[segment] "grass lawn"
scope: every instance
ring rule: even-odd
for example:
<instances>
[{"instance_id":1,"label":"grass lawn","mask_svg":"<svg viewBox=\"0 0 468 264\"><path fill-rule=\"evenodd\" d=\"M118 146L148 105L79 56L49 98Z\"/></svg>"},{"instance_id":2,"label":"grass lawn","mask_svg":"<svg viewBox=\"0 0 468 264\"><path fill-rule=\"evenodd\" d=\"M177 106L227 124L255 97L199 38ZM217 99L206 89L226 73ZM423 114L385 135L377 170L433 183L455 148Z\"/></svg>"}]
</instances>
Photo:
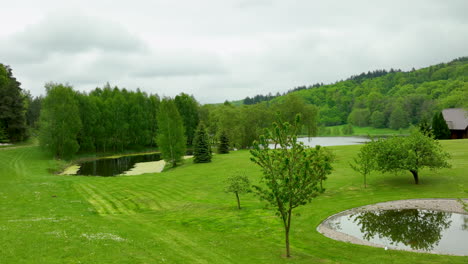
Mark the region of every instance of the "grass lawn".
<instances>
[{"instance_id":1,"label":"grass lawn","mask_svg":"<svg viewBox=\"0 0 468 264\"><path fill-rule=\"evenodd\" d=\"M421 185L415 185L409 172L397 174L372 174L368 179L368 188L364 190L362 178L349 168L348 164L361 146L332 147L337 157L336 169L325 184L326 192L311 203L296 210L292 220L291 241L293 258L285 260L283 228L273 209L266 206L251 194L241 196L242 210L237 210L235 196L223 191L224 179L236 170L244 170L254 183L260 175L260 169L249 160L249 151L239 151L224 155L215 155L211 164L192 164L190 160L180 167L158 174L148 174L136 176L104 177L60 176L49 173L63 164L42 153L38 147L0 148L0 263L468 263L468 257L449 256L396 251L351 244L330 239L319 234L316 230L321 221L330 215L353 207L384 201L415 198L466 198L468 186L468 140L442 141L443 146L452 154L453 168L436 171L424 170L420 173Z\"/></svg>"}]
</instances>

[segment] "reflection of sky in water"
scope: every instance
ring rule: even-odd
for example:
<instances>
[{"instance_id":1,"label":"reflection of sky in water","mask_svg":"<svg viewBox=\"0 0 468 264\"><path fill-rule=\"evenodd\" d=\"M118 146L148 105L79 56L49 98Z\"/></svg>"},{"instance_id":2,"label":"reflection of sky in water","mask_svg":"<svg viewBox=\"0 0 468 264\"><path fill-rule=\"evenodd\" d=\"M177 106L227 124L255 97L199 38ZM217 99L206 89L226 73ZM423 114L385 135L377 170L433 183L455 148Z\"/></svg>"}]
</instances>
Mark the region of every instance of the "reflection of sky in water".
<instances>
[{"instance_id":1,"label":"reflection of sky in water","mask_svg":"<svg viewBox=\"0 0 468 264\"><path fill-rule=\"evenodd\" d=\"M351 145L362 144L362 143L370 141L368 138L364 137L313 137L309 138L305 137L306 138L298 138L298 141L303 143L307 146L315 147L316 145L327 146L332 146ZM270 148L273 148L274 144L270 144Z\"/></svg>"},{"instance_id":2,"label":"reflection of sky in water","mask_svg":"<svg viewBox=\"0 0 468 264\"><path fill-rule=\"evenodd\" d=\"M310 146L315 147L315 145L328 146L352 145L361 144L370 140L369 139L364 137L313 137L311 138L298 138L298 141L302 142L306 145Z\"/></svg>"},{"instance_id":3,"label":"reflection of sky in water","mask_svg":"<svg viewBox=\"0 0 468 264\"><path fill-rule=\"evenodd\" d=\"M447 223L451 223L448 228L442 228L440 240L432 245L433 249L428 251L436 253L447 254L468 255L468 230L467 226L468 222L468 215L453 213L448 213ZM411 250L411 247L402 243L392 243L391 239L386 237L380 238L378 234L368 240L364 238L364 233L362 233L360 229L359 221L355 221L357 216L348 214L347 215L339 216L328 220L326 224L331 228L338 231L372 243L387 246L394 249L400 249Z\"/></svg>"}]
</instances>

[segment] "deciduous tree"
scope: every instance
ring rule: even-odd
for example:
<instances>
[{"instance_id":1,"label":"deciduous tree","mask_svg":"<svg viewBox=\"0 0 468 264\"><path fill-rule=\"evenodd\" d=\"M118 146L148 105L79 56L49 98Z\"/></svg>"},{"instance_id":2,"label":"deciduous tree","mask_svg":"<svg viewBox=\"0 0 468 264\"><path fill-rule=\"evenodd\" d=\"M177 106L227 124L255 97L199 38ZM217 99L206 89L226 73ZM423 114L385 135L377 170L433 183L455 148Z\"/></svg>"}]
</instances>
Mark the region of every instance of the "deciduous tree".
<instances>
[{"instance_id":1,"label":"deciduous tree","mask_svg":"<svg viewBox=\"0 0 468 264\"><path fill-rule=\"evenodd\" d=\"M386 139L381 139L371 142L375 160L377 170L384 172L406 170L411 172L415 180L415 184L419 184L419 172L421 169L426 167L431 169L446 168L450 167L448 160L451 156L446 152L444 151L438 141L424 135L417 130L413 130L408 137L394 137Z\"/></svg>"},{"instance_id":2,"label":"deciduous tree","mask_svg":"<svg viewBox=\"0 0 468 264\"><path fill-rule=\"evenodd\" d=\"M293 125L279 121L275 122L272 129L266 129L265 134L260 137L259 141L254 143L251 160L262 168L263 174L261 181L264 185L254 186L256 192L260 198L266 201L276 208L278 214L282 220L285 232L286 256L291 257L290 248L289 237L291 225L292 210L297 207L308 203L315 197L321 193L319 185L321 179L325 179L324 176L330 174L332 169L330 159L322 156L326 153L314 150L297 141L297 135L300 130L300 118L298 114ZM269 144L273 143L273 147Z\"/></svg>"},{"instance_id":3,"label":"deciduous tree","mask_svg":"<svg viewBox=\"0 0 468 264\"><path fill-rule=\"evenodd\" d=\"M164 160L169 163L174 167L181 161L186 151L186 138L184 132L183 122L181 116L180 116L173 100L169 98L164 98L161 102L158 117L158 129L157 142Z\"/></svg>"},{"instance_id":4,"label":"deciduous tree","mask_svg":"<svg viewBox=\"0 0 468 264\"><path fill-rule=\"evenodd\" d=\"M77 139L79 132L82 127L79 111L78 103L75 91L68 85L49 83L46 87L47 94L43 101L40 117L40 145L51 152L56 158L69 158L78 151L79 147Z\"/></svg>"},{"instance_id":5,"label":"deciduous tree","mask_svg":"<svg viewBox=\"0 0 468 264\"><path fill-rule=\"evenodd\" d=\"M241 209L239 194L252 192L251 191L251 187L250 182L248 178L245 174L246 173L236 172L237 173L227 178L226 183L227 184L225 190L227 192L234 193L236 196L237 201L238 209Z\"/></svg>"}]
</instances>

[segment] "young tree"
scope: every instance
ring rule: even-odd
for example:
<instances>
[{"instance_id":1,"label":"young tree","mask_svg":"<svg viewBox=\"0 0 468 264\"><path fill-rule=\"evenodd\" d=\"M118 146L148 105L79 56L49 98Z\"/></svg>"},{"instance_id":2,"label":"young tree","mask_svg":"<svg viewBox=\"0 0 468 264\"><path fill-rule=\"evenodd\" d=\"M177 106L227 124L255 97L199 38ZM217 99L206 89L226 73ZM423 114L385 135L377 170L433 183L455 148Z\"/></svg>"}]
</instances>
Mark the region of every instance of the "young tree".
<instances>
[{"instance_id":1,"label":"young tree","mask_svg":"<svg viewBox=\"0 0 468 264\"><path fill-rule=\"evenodd\" d=\"M451 135L450 129L449 129L447 124L443 116L442 112L439 112L434 114L432 121L432 128L434 135L435 139L449 139Z\"/></svg>"},{"instance_id":2,"label":"young tree","mask_svg":"<svg viewBox=\"0 0 468 264\"><path fill-rule=\"evenodd\" d=\"M369 143L361 147L360 151L357 155L357 157L353 158L354 164L350 163L351 168L362 175L364 180L364 186L366 189L367 185L367 176L369 176L372 170L375 170L375 164L374 155L372 150L373 146L372 143Z\"/></svg>"},{"instance_id":3,"label":"young tree","mask_svg":"<svg viewBox=\"0 0 468 264\"><path fill-rule=\"evenodd\" d=\"M77 139L79 132L82 127L79 110L78 103L75 92L71 86L59 84L49 83L46 87L47 94L43 101L40 117L40 134L39 138L41 146L53 153L56 158L69 158L78 151L79 147Z\"/></svg>"},{"instance_id":4,"label":"young tree","mask_svg":"<svg viewBox=\"0 0 468 264\"><path fill-rule=\"evenodd\" d=\"M208 136L204 123L200 123L196 131L195 130L194 145L194 163L206 163L211 162L212 155L211 152Z\"/></svg>"},{"instance_id":5,"label":"young tree","mask_svg":"<svg viewBox=\"0 0 468 264\"><path fill-rule=\"evenodd\" d=\"M218 151L219 154L225 154L229 153L229 140L228 138L225 130L222 130L222 131L219 138Z\"/></svg>"},{"instance_id":6,"label":"young tree","mask_svg":"<svg viewBox=\"0 0 468 264\"><path fill-rule=\"evenodd\" d=\"M170 163L173 167L177 166L177 163L181 162L186 150L186 141L182 119L177 110L174 101L169 98L164 98L160 103L160 109L157 117L159 129L158 127L157 143L160 149L162 156L165 161Z\"/></svg>"},{"instance_id":7,"label":"young tree","mask_svg":"<svg viewBox=\"0 0 468 264\"><path fill-rule=\"evenodd\" d=\"M416 129L407 137L394 137L386 139L380 139L377 141L372 142L373 146L373 152L377 170L384 172L391 171L396 171L407 170L411 172L415 180L415 184L419 184L419 170L425 167L433 169L442 168L448 168L451 166L448 162L450 155L444 151L438 141L424 135Z\"/></svg>"},{"instance_id":8,"label":"young tree","mask_svg":"<svg viewBox=\"0 0 468 264\"><path fill-rule=\"evenodd\" d=\"M236 196L237 201L238 209L241 209L239 194L252 192L251 191L250 184L250 182L247 176L243 173L238 172L232 176L228 177L226 181L227 186L225 187L225 191L229 193L234 193Z\"/></svg>"},{"instance_id":9,"label":"young tree","mask_svg":"<svg viewBox=\"0 0 468 264\"><path fill-rule=\"evenodd\" d=\"M264 200L276 207L278 215L281 217L285 232L286 256L291 257L290 250L289 236L291 224L292 210L298 206L307 204L315 197L321 193L318 185L323 176L331 173L332 168L330 163L330 159L322 156L325 152L314 150L297 141L297 135L300 130L300 116L298 115L293 125L291 125L287 122L283 123L280 121L273 123L273 129L265 129L265 134L260 137L259 141L254 143L254 147L251 151L251 160L262 168L263 172L262 181L264 186L254 186L256 193ZM269 144L273 142L274 148Z\"/></svg>"}]
</instances>

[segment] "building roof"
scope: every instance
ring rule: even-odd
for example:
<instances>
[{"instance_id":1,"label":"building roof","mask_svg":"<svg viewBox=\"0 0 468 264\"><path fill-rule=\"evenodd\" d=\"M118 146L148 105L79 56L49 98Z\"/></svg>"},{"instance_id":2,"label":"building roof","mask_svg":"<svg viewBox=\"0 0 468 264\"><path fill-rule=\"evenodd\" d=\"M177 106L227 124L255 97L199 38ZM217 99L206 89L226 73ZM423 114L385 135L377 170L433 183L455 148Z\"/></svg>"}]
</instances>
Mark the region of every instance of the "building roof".
<instances>
[{"instance_id":1,"label":"building roof","mask_svg":"<svg viewBox=\"0 0 468 264\"><path fill-rule=\"evenodd\" d=\"M465 130L468 126L468 111L465 110L461 108L448 108L450 109L446 109L442 110L442 113L445 120L450 130Z\"/></svg>"}]
</instances>

